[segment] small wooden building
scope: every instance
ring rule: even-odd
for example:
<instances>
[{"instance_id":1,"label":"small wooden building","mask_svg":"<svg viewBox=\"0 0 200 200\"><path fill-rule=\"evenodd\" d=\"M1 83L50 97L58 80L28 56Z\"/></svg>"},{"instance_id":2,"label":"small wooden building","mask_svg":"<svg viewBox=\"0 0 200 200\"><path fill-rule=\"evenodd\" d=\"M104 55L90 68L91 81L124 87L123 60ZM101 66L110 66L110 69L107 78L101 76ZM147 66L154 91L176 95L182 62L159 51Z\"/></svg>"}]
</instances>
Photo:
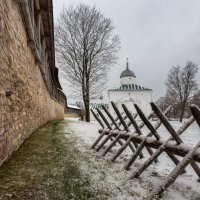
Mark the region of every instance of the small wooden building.
<instances>
[{"instance_id":1,"label":"small wooden building","mask_svg":"<svg viewBox=\"0 0 200 200\"><path fill-rule=\"evenodd\" d=\"M80 119L83 114L83 109L81 109L81 108L74 105L67 105L67 107L65 109L65 118L79 118L80 116Z\"/></svg>"}]
</instances>

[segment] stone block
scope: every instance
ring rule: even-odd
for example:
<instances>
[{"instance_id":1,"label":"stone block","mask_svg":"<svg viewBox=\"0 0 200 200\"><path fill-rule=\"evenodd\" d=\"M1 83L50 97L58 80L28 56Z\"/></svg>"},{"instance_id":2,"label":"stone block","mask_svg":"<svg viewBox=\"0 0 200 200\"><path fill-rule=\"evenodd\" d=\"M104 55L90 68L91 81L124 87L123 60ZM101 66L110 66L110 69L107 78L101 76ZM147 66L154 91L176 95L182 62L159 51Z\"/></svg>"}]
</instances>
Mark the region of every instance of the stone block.
<instances>
[{"instance_id":1,"label":"stone block","mask_svg":"<svg viewBox=\"0 0 200 200\"><path fill-rule=\"evenodd\" d=\"M5 95L6 93L4 89L0 86L0 95Z\"/></svg>"}]
</instances>

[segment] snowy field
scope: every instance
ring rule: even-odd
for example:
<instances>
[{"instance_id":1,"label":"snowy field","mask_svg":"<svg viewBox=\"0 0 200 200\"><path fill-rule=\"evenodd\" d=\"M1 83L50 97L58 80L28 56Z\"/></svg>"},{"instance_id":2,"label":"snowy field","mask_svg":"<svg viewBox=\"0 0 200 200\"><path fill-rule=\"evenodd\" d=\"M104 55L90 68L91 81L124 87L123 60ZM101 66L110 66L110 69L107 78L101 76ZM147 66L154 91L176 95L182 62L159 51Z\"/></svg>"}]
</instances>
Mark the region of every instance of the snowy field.
<instances>
[{"instance_id":1,"label":"snowy field","mask_svg":"<svg viewBox=\"0 0 200 200\"><path fill-rule=\"evenodd\" d=\"M90 148L95 139L99 136L98 131L100 127L96 122L89 123L71 120L69 123L69 127L79 141L78 144L78 148L83 152L90 155L93 164L89 168L87 163L82 163L83 173L92 175L90 176L94 184L94 188L102 188L106 189L109 195L106 199L111 200L130 200L137 199L135 200L144 199L151 192L156 185L159 185L171 171L174 167L174 163L169 159L164 152L159 158L159 163L153 164L137 179L130 180L129 177L136 168L148 158L147 152L143 151L145 158L136 160L136 162L132 165L130 170L126 171L122 168L131 155L131 152L128 147L117 159L114 163L110 161L111 156L115 153L119 146L115 146L105 157L100 156L101 152L96 152ZM185 173L178 177L174 184L165 191L162 197L163 200L190 200L200 200L200 183L197 176L194 172L192 168L188 166ZM200 128L194 123L185 131L181 137L186 144L193 146L200 140ZM158 130L159 135L164 139L168 138L169 134L162 125ZM171 122L176 130L181 126L181 123L177 122ZM144 134L148 134L148 130L144 127L142 130ZM108 142L106 146L110 143Z\"/></svg>"}]
</instances>

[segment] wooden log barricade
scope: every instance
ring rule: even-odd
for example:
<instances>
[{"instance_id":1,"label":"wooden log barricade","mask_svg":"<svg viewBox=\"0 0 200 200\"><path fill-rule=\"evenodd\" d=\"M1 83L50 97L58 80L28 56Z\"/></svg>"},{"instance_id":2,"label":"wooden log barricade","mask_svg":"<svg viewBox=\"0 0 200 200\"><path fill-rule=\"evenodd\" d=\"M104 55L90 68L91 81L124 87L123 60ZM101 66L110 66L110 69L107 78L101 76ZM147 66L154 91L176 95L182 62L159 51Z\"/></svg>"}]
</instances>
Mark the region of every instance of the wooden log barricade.
<instances>
[{"instance_id":1,"label":"wooden log barricade","mask_svg":"<svg viewBox=\"0 0 200 200\"><path fill-rule=\"evenodd\" d=\"M180 128L176 131L166 117L170 110L171 106L169 106L163 113L155 103L151 103L152 111L149 115L145 116L139 106L135 104L134 105L136 113L131 113L125 105L122 105L124 112L121 113L115 104L111 102L113 108L117 116L115 120L109 111L104 107L102 107L108 118L106 118L102 112L97 109L99 116L92 110L93 115L102 127L99 131L100 134L91 147L97 151L105 147L101 155L104 156L118 143L120 144L119 148L111 158L111 161L115 161L124 150L129 147L133 154L123 168L128 170L138 157L143 158L144 156L143 151L145 147L150 156L138 167L137 167L135 171L131 172L130 178L138 178L153 162L158 163L158 158L164 151L168 156L174 162L175 166L171 173L152 191L148 197L149 200L161 195L171 184L173 184L177 177L184 172L187 165L190 165L200 179L200 169L197 163L200 163L200 139L194 147L187 146L180 137L195 120L200 128L200 110L196 105L191 105L190 108L192 114L191 117L186 120ZM165 140L161 139L161 137L158 133L158 130L161 125L163 125L171 136ZM155 114L159 120L154 125L151 123L150 118ZM145 136L142 129L146 126L149 131ZM138 124L137 120L138 115L142 122ZM180 161L177 156L184 157ZM107 146L106 145L109 140L112 140ZM134 129L132 132L131 125ZM128 124L126 119L129 119ZM198 137L200 138L200 132Z\"/></svg>"},{"instance_id":2,"label":"wooden log barricade","mask_svg":"<svg viewBox=\"0 0 200 200\"><path fill-rule=\"evenodd\" d=\"M124 119L121 115L118 109L113 103L112 101L112 103L113 107L122 125L124 130L123 132L118 132L118 136L116 137L115 138L111 144L109 145L108 146L103 152L103 153L101 154L105 156L110 149L116 144L116 142L120 141L120 134L124 132L125 130L125 134L126 132L130 132L129 126L130 126L130 124L128 125L126 124ZM134 150L136 149L132 146L131 142L128 146L131 148L132 152L136 151ZM134 143L134 144L137 149L136 143ZM142 153L140 156L143 157ZM135 116L136 118L136 115Z\"/></svg>"},{"instance_id":3,"label":"wooden log barricade","mask_svg":"<svg viewBox=\"0 0 200 200\"><path fill-rule=\"evenodd\" d=\"M100 136L96 139L91 148L94 149L99 142L104 136L106 132L104 131L108 130L112 130L111 126L112 128L112 126L117 124L118 130L119 128L120 124L121 125L119 121L118 123L119 118L118 117L114 119L115 123L114 123L112 119L112 121L109 125L109 123L105 117L104 116L102 112L98 109L97 110L97 111L104 122L106 124L104 125L101 120L93 110L91 108L92 113L97 121L98 121L101 126L103 127L104 130L101 134L100 132ZM113 140L111 135L107 138L107 142L110 139L112 142ZM123 144L120 140L119 143L121 145ZM105 127L107 126L107 129L104 128ZM120 114L123 115L123 112ZM125 116L124 119L126 118ZM116 131L116 126L115 129ZM97 151L99 150L98 148ZM101 146L103 146L102 144Z\"/></svg>"},{"instance_id":4,"label":"wooden log barricade","mask_svg":"<svg viewBox=\"0 0 200 200\"><path fill-rule=\"evenodd\" d=\"M160 120L154 125L156 126L152 126L148 120L148 118L146 118L142 112L139 108L139 107L135 105L137 112L141 113L140 114L141 119L143 119L145 121L144 124L147 124L148 128L149 126L150 131L140 144L138 148L127 163L124 168L127 170L129 169L132 164L137 158L139 153L145 146L145 142L147 139L147 138L152 136L153 134L158 141L160 138L156 131L161 125L162 124ZM164 112L166 115L170 110L171 106L169 106ZM127 113L128 111L124 104L123 107L126 111ZM151 152L147 151L150 153L151 156L153 153L152 149ZM159 160L155 159L154 162L156 162ZM148 151L148 149L150 147L146 147Z\"/></svg>"}]
</instances>

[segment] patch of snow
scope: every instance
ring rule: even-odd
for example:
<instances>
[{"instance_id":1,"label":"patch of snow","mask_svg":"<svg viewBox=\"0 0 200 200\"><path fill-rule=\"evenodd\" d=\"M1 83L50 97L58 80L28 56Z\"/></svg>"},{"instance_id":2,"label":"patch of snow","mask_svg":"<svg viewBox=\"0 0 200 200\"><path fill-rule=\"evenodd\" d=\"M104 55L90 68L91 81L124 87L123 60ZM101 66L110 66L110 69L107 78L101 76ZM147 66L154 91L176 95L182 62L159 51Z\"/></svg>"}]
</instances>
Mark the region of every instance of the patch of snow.
<instances>
[{"instance_id":1,"label":"patch of snow","mask_svg":"<svg viewBox=\"0 0 200 200\"><path fill-rule=\"evenodd\" d=\"M129 97L126 97L118 101L118 103L121 102L135 102L132 97L128 96Z\"/></svg>"},{"instance_id":2,"label":"patch of snow","mask_svg":"<svg viewBox=\"0 0 200 200\"><path fill-rule=\"evenodd\" d=\"M68 108L72 108L76 109L81 110L81 108L74 105L67 105Z\"/></svg>"},{"instance_id":3,"label":"patch of snow","mask_svg":"<svg viewBox=\"0 0 200 200\"><path fill-rule=\"evenodd\" d=\"M88 163L83 163L82 170L83 168L83 173L88 173L88 170L92 175L93 187L104 188L106 188L109 194L108 199L111 200L130 200L134 199L138 200L142 199L146 196L165 179L168 174L172 171L175 166L173 162L169 158L165 152L159 156L159 163L154 163L144 172L142 174L139 179L130 180L129 178L133 171L145 161L149 156L145 148L143 151L145 158L136 160L129 171L125 171L123 167L132 154L130 149L128 148L116 159L115 163L111 162L110 160L112 156L119 148L118 144L104 157L100 156L101 152L96 152L90 148L94 141L99 136L98 131L101 127L96 121L89 123L78 121L80 122L70 122L69 127L80 141L78 147L81 151L90 155L92 159L92 165L88 167ZM188 166L185 173L179 176L173 185L168 188L164 193L162 199L165 200L173 200L177 199L181 200L196 199L200 199L200 183L197 181L198 177L190 166ZM200 140L200 128L194 123L185 131L181 137L183 139L184 143L193 146ZM170 136L164 126L162 126L157 130L162 139L166 139ZM173 121L171 123L176 130L183 124L181 123ZM145 135L149 132L147 128L143 127L142 131ZM110 141L105 144L104 150L109 145ZM183 158L177 157L181 160Z\"/></svg>"},{"instance_id":4,"label":"patch of snow","mask_svg":"<svg viewBox=\"0 0 200 200\"><path fill-rule=\"evenodd\" d=\"M65 118L65 120L72 121L80 121L81 118L80 117L78 118Z\"/></svg>"}]
</instances>

